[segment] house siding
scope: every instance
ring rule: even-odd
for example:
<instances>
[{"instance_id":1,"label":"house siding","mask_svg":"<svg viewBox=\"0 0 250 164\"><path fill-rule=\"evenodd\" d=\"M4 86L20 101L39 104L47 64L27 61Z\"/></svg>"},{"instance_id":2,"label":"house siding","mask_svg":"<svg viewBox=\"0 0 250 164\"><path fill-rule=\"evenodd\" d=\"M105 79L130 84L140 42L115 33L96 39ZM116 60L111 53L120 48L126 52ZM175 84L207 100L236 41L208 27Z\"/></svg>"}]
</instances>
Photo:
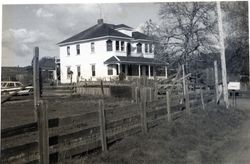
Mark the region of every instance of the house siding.
<instances>
[{"instance_id":1,"label":"house siding","mask_svg":"<svg viewBox=\"0 0 250 164\"><path fill-rule=\"evenodd\" d=\"M128 41L126 40L111 38L113 47L112 51L107 51L106 44L107 39L104 39L75 44L70 45L60 46L60 50L61 72L61 83L70 83L70 78L67 78L67 67L70 67L70 70L73 71L72 82L77 82L77 66L80 66L81 74L79 80L92 80L105 79L109 80L110 76L108 73L108 69L104 62L108 59L113 56L127 56L127 47ZM138 42L133 41L131 44L131 56L137 57L140 56L147 58L154 58L154 53L145 53L145 43L149 44L149 42L142 42L142 53L138 54L136 49L136 45ZM91 65L95 63L95 77L92 77ZM118 39L120 46L120 50L116 52L116 42ZM94 41L95 47L95 51L93 54L91 51L91 45ZM81 54L77 55L76 45L78 44L80 45L80 53ZM124 51L121 51L121 41L124 41ZM117 68L113 67L113 75L117 75L116 69ZM67 55L67 47L70 46L70 55Z\"/></svg>"}]
</instances>

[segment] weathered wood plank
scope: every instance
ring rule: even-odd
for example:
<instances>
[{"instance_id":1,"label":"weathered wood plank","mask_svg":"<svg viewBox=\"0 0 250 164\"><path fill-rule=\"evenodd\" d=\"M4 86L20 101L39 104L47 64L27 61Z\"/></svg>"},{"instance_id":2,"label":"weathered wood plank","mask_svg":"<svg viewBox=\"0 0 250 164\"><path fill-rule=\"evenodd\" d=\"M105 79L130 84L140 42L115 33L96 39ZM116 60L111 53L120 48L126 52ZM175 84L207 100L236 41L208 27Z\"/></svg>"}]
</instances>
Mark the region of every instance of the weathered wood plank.
<instances>
[{"instance_id":1,"label":"weathered wood plank","mask_svg":"<svg viewBox=\"0 0 250 164\"><path fill-rule=\"evenodd\" d=\"M37 123L33 122L34 123L30 123L23 125L21 125L17 126L4 129L1 129L1 138L6 138L11 137L17 135L23 134L24 133L37 131Z\"/></svg>"},{"instance_id":2,"label":"weathered wood plank","mask_svg":"<svg viewBox=\"0 0 250 164\"><path fill-rule=\"evenodd\" d=\"M29 162L35 160L39 158L38 149L38 143L36 142L32 142L34 143L30 143L14 147L2 150L1 151L1 163L24 163Z\"/></svg>"},{"instance_id":3,"label":"weathered wood plank","mask_svg":"<svg viewBox=\"0 0 250 164\"><path fill-rule=\"evenodd\" d=\"M107 130L111 129L118 128L121 126L125 125L132 122L138 121L140 120L140 116L141 115L137 114L136 115L128 117L123 118L118 120L114 120L107 122L106 127Z\"/></svg>"},{"instance_id":4,"label":"weathered wood plank","mask_svg":"<svg viewBox=\"0 0 250 164\"><path fill-rule=\"evenodd\" d=\"M38 135L37 131L33 131L35 132L24 133L19 135L11 136L13 137L3 138L1 140L1 148L2 150L14 147L19 146L26 144L32 143L34 142L38 142Z\"/></svg>"}]
</instances>

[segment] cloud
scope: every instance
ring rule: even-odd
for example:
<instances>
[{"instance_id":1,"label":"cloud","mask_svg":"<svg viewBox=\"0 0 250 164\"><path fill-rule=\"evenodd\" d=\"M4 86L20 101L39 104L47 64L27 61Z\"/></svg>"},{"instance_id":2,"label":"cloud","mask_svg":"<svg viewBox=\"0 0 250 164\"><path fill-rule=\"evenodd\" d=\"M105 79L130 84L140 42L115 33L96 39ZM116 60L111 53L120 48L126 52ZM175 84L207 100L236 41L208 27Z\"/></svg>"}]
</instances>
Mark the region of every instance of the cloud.
<instances>
[{"instance_id":1,"label":"cloud","mask_svg":"<svg viewBox=\"0 0 250 164\"><path fill-rule=\"evenodd\" d=\"M4 31L3 34L3 47L7 50L9 50L5 52L10 52L17 56L27 57L32 55L33 49L35 46L39 46L39 45L46 48L46 44L51 44L51 40L49 36L43 32L36 30L37 31L30 30L24 29L26 28L22 28L20 29L9 29L8 31Z\"/></svg>"},{"instance_id":2,"label":"cloud","mask_svg":"<svg viewBox=\"0 0 250 164\"><path fill-rule=\"evenodd\" d=\"M54 16L55 15L50 12L42 8L39 8L36 12L36 14L38 17L49 18Z\"/></svg>"}]
</instances>

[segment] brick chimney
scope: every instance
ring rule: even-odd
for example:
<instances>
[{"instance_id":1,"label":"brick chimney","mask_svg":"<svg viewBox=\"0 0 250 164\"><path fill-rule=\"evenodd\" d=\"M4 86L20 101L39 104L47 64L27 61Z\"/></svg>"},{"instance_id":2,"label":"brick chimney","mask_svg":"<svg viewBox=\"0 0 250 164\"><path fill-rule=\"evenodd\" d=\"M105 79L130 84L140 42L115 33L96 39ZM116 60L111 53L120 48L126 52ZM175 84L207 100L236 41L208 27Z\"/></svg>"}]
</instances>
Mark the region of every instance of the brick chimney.
<instances>
[{"instance_id":1,"label":"brick chimney","mask_svg":"<svg viewBox=\"0 0 250 164\"><path fill-rule=\"evenodd\" d=\"M99 25L102 24L103 24L103 19L98 19L97 22Z\"/></svg>"}]
</instances>

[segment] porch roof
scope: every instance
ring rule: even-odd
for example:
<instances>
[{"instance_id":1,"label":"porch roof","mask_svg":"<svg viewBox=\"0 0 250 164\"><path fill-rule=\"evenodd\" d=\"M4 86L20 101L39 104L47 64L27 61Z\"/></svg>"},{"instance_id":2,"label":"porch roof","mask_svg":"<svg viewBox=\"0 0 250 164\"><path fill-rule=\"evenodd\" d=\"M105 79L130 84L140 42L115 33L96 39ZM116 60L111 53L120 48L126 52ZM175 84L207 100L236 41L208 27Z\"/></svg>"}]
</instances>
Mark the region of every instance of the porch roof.
<instances>
[{"instance_id":1,"label":"porch roof","mask_svg":"<svg viewBox=\"0 0 250 164\"><path fill-rule=\"evenodd\" d=\"M103 63L106 64L119 64L117 63L124 64L140 64L157 65L167 65L167 63L160 61L155 60L157 59L151 58L138 57L124 56L112 56L112 57L108 59Z\"/></svg>"}]
</instances>

